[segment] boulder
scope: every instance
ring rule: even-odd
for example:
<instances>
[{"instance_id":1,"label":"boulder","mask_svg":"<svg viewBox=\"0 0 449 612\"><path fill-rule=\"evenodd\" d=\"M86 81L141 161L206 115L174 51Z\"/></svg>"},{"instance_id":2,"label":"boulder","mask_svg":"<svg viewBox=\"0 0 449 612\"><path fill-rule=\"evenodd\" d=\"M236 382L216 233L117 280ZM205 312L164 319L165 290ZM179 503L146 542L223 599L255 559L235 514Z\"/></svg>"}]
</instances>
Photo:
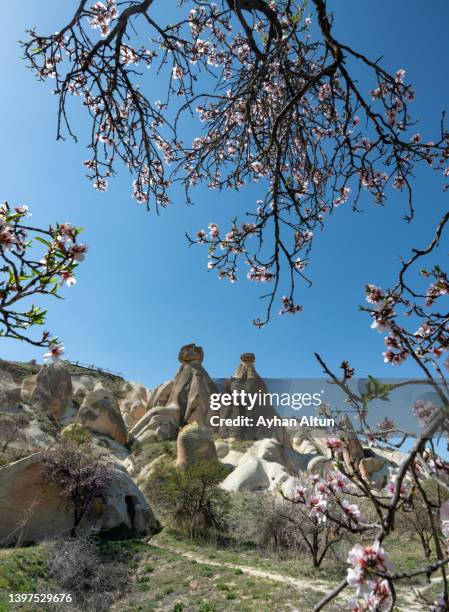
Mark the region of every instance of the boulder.
<instances>
[{"instance_id":1,"label":"boulder","mask_svg":"<svg viewBox=\"0 0 449 612\"><path fill-rule=\"evenodd\" d=\"M177 459L176 463L177 467L184 467L195 463L209 461L218 461L216 449L209 429L199 423L195 422L188 425L181 430L177 439Z\"/></svg>"},{"instance_id":2,"label":"boulder","mask_svg":"<svg viewBox=\"0 0 449 612\"><path fill-rule=\"evenodd\" d=\"M234 468L239 465L244 455L244 453L230 449L224 457L219 457L220 462L226 466Z\"/></svg>"},{"instance_id":3,"label":"boulder","mask_svg":"<svg viewBox=\"0 0 449 612\"><path fill-rule=\"evenodd\" d=\"M97 383L93 390L87 394L77 414L76 419L80 424L97 433L106 435L120 444L125 445L128 440L128 433L126 427L119 409L118 403L112 391L103 387L101 383Z\"/></svg>"},{"instance_id":4,"label":"boulder","mask_svg":"<svg viewBox=\"0 0 449 612\"><path fill-rule=\"evenodd\" d=\"M59 361L42 367L36 376L35 383L30 392L28 402L35 410L44 412L57 420L61 420L65 416L73 410L72 397L72 383L69 371L63 361Z\"/></svg>"},{"instance_id":5,"label":"boulder","mask_svg":"<svg viewBox=\"0 0 449 612\"><path fill-rule=\"evenodd\" d=\"M73 524L73 514L65 499L61 498L58 486L53 483L44 483L41 473L40 454L36 453L25 458L0 468L0 545L6 545L15 541L35 542L62 534L68 534Z\"/></svg>"},{"instance_id":6,"label":"boulder","mask_svg":"<svg viewBox=\"0 0 449 612\"><path fill-rule=\"evenodd\" d=\"M127 473L119 469L114 469L112 473L112 478L99 507L101 516L94 526L95 530L106 531L121 525L125 525L139 534L144 535L144 534L151 535L159 532L161 528L151 509L148 505L143 494Z\"/></svg>"},{"instance_id":7,"label":"boulder","mask_svg":"<svg viewBox=\"0 0 449 612\"><path fill-rule=\"evenodd\" d=\"M312 455L310 459L307 464L307 474L318 474L321 476L325 476L325 474L334 470L334 466L332 460L329 459L320 455Z\"/></svg>"},{"instance_id":8,"label":"boulder","mask_svg":"<svg viewBox=\"0 0 449 612\"><path fill-rule=\"evenodd\" d=\"M178 406L169 405L167 406L157 406L149 410L134 426L130 431L130 435L141 442L148 441L161 441L175 439L179 428L180 414Z\"/></svg>"},{"instance_id":9,"label":"boulder","mask_svg":"<svg viewBox=\"0 0 449 612\"><path fill-rule=\"evenodd\" d=\"M257 440L248 451L241 456L236 467L221 484L222 488L229 491L243 491L254 492L271 490L275 489L292 476L306 469L308 458L300 455L290 448L283 446L276 438ZM229 452L221 461L226 464L230 464Z\"/></svg>"},{"instance_id":10,"label":"boulder","mask_svg":"<svg viewBox=\"0 0 449 612\"><path fill-rule=\"evenodd\" d=\"M143 417L146 412L149 398L148 395L148 389L139 383L127 383L125 388L126 394L119 404L121 413L124 421L128 429L130 429Z\"/></svg>"},{"instance_id":11,"label":"boulder","mask_svg":"<svg viewBox=\"0 0 449 612\"><path fill-rule=\"evenodd\" d=\"M253 457L249 457L224 479L220 486L225 490L230 491L239 491L256 492L269 490L271 485L270 478L267 473L266 467L263 462ZM278 468L278 476L288 476L282 467L277 464Z\"/></svg>"},{"instance_id":12,"label":"boulder","mask_svg":"<svg viewBox=\"0 0 449 612\"><path fill-rule=\"evenodd\" d=\"M292 439L291 439L293 448L299 453L312 454L314 453L330 457L331 455L330 451L327 447L325 438L323 435L323 431L318 428L308 427L308 429L296 431L292 434Z\"/></svg>"},{"instance_id":13,"label":"boulder","mask_svg":"<svg viewBox=\"0 0 449 612\"><path fill-rule=\"evenodd\" d=\"M59 485L43 480L41 470L41 453L36 453L0 469L0 544L4 545L19 541L24 542L37 542L47 538L69 534L73 524L73 513L70 502L67 498L61 496ZM122 470L112 468L111 479L103 497L96 500L82 525L82 530L87 533L108 530L124 524L140 534L153 534L160 530L159 525L141 492L128 475Z\"/></svg>"}]
</instances>

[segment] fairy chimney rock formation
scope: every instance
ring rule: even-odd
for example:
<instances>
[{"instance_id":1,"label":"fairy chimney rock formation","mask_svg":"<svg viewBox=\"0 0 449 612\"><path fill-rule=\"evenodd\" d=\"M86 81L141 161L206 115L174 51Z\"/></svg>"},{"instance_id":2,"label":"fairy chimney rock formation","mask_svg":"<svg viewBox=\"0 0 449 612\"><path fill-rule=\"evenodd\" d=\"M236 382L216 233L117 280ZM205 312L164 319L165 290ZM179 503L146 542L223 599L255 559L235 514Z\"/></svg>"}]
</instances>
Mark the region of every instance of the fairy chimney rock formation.
<instances>
[{"instance_id":1,"label":"fairy chimney rock formation","mask_svg":"<svg viewBox=\"0 0 449 612\"><path fill-rule=\"evenodd\" d=\"M246 406L235 404L221 410L221 416L226 418L247 417L253 417L253 425L224 425L220 427L219 433L220 437L231 437L244 440L257 440L265 438L275 438L283 445L290 446L288 432L281 426L273 426L269 428L255 424L261 415L267 419L279 416L268 398L263 397L269 392L265 382L258 373L255 367L255 353L245 352L240 355L241 362L237 368L233 377L225 381L225 392L230 393L243 391L247 394L258 394L262 401L256 403L253 410L249 412Z\"/></svg>"},{"instance_id":2,"label":"fairy chimney rock formation","mask_svg":"<svg viewBox=\"0 0 449 612\"><path fill-rule=\"evenodd\" d=\"M204 354L202 347L192 343L181 347L178 356L180 365L172 380L166 382L154 389L149 398L146 413L137 423L131 432L139 439L151 436L154 440L175 438L179 429L190 423L197 422L205 426L210 426L210 418L213 413L210 408L210 396L218 391L216 386L202 365Z\"/></svg>"}]
</instances>

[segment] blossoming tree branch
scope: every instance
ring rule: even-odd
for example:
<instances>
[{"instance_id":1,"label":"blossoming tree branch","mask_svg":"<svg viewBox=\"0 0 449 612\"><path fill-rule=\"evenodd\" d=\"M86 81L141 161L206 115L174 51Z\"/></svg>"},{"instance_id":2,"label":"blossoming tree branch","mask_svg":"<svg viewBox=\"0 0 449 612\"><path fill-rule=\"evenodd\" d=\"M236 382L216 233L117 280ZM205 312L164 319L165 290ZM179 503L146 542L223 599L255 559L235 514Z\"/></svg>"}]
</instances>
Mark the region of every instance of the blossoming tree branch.
<instances>
[{"instance_id":1,"label":"blossoming tree branch","mask_svg":"<svg viewBox=\"0 0 449 612\"><path fill-rule=\"evenodd\" d=\"M407 201L405 215L409 221L414 213L411 180L416 164L423 163L446 173L448 141L444 125L435 140L424 142L414 126L409 107L415 96L402 68L391 74L378 62L335 38L325 0L312 0L313 14L307 16L301 3L291 0L223 0L216 3L203 0L173 4L179 17L173 24L154 19L157 0L108 1L93 3L83 0L74 3L73 17L54 34L46 35L32 29L23 45L25 58L38 79L53 79L58 100L58 138L75 135L69 99L76 96L90 117L89 145L91 156L84 163L96 189L103 191L122 165L132 173L135 200L156 211L169 205L171 184L182 183L189 203L194 185L204 184L213 189L238 190L250 183L260 182L260 197L246 210L242 220L236 216L226 230L213 223L188 239L208 246L210 268L233 283L243 273L249 280L266 285L266 311L253 322L260 327L268 321L279 294L281 314L301 312L295 290L298 280L310 283L306 271L314 236L335 208L345 204L357 209L362 192L368 193L377 206L387 202L389 188L405 191ZM365 91L353 75L356 63L372 87ZM185 141L186 122L193 123L198 135L190 142ZM153 100L151 92L161 85L159 100ZM318 25L312 37L312 19Z\"/></svg>"},{"instance_id":2,"label":"blossoming tree branch","mask_svg":"<svg viewBox=\"0 0 449 612\"><path fill-rule=\"evenodd\" d=\"M439 572L442 588L440 597L435 602L418 593L424 607L435 612L449 609L449 595L447 569L449 561L449 463L439 457L435 445L438 438L449 434L449 388L447 379L449 336L449 315L447 311L447 297L449 290L448 273L435 263L429 271L426 266L427 259L435 255L443 239L449 220L446 212L435 230L435 234L426 247L414 249L410 258L404 261L399 271L398 280L393 288L384 290L371 284L366 286L367 311L372 318L372 327L385 335L384 361L397 366L407 359L414 361L421 373L421 380L432 387L437 399L433 401L417 400L412 408L421 425L421 431L416 435L395 426L394 413L374 428L367 423L370 402L378 398L386 399L396 384L384 385L372 379L364 394L356 393L347 383L356 373L346 360L341 363L341 377L332 372L320 355L316 356L325 373L346 395L346 404L357 416L359 427L357 434L369 444L396 450L406 450L405 459L382 491L373 491L363 459L354 452L354 432L351 426L345 430L345 417L336 409L326 409L343 427L343 435L326 440L336 470L323 477L313 476L308 484L297 487L292 503L305 506L318 525L323 522L331 524L335 532L375 538L372 545L355 544L347 558L349 566L346 578L315 607L315 611L321 610L348 587L356 589L348 607L354 611L394 610L397 600L397 586L418 576L430 577ZM416 516L418 506L428 526L428 539L422 538L423 552L423 565L411 571L397 571L389 561L387 549L388 540L395 537L395 528L401 512ZM396 386L414 385L416 380L398 382ZM366 504L364 513L359 506L362 501Z\"/></svg>"},{"instance_id":3,"label":"blossoming tree branch","mask_svg":"<svg viewBox=\"0 0 449 612\"><path fill-rule=\"evenodd\" d=\"M21 205L13 208L6 202L0 206L0 336L22 340L37 346L45 346L51 348L46 357L58 357L63 351L62 345L47 330L36 336L29 332L36 326L41 326L45 324L46 311L32 302L38 296L49 296L60 297L59 292L62 285L72 286L76 281L74 274L79 262L84 259L87 246L77 240L81 230L66 223L57 224L55 228L49 227L47 230L32 226L26 218L31 216L27 206Z\"/></svg>"}]
</instances>

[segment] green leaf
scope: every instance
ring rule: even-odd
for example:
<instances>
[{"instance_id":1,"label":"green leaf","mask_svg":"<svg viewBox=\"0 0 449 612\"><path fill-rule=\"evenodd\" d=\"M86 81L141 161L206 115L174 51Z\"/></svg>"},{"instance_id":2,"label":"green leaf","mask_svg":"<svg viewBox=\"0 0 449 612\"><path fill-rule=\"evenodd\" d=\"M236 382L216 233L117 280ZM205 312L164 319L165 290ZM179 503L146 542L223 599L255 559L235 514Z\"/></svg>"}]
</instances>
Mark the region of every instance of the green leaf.
<instances>
[{"instance_id":1,"label":"green leaf","mask_svg":"<svg viewBox=\"0 0 449 612\"><path fill-rule=\"evenodd\" d=\"M36 236L35 239L35 240L40 242L50 248L52 247L52 245L51 243L40 236Z\"/></svg>"}]
</instances>

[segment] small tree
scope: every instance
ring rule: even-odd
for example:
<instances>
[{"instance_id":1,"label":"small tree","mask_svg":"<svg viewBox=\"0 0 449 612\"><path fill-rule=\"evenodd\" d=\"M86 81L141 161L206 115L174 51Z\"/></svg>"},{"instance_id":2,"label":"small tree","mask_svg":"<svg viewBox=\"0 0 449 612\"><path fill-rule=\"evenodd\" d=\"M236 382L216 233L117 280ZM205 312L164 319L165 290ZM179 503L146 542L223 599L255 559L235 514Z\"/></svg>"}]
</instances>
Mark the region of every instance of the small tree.
<instances>
[{"instance_id":1,"label":"small tree","mask_svg":"<svg viewBox=\"0 0 449 612\"><path fill-rule=\"evenodd\" d=\"M402 511L398 513L397 522L397 528L400 533L407 534L411 537L417 535L420 541L425 556L428 560L432 554L432 547L433 537L432 522L429 515L429 511L424 502L420 499L416 497L411 500L409 507L405 507ZM433 516L434 523L438 524L438 513L435 511L431 511Z\"/></svg>"},{"instance_id":2,"label":"small tree","mask_svg":"<svg viewBox=\"0 0 449 612\"><path fill-rule=\"evenodd\" d=\"M227 494L217 486L227 474L225 468L216 462L202 462L180 469L171 468L162 473L157 474L155 481L154 491L156 502L169 519L172 528L191 539L202 538L215 538L221 533L225 532L228 527L229 501Z\"/></svg>"},{"instance_id":3,"label":"small tree","mask_svg":"<svg viewBox=\"0 0 449 612\"><path fill-rule=\"evenodd\" d=\"M310 553L313 567L319 567L332 547L342 539L341 528L327 521L325 516L313 506L303 504L300 500L283 497L277 493L267 494L264 503L264 538L266 543L274 546L278 552L286 551L297 552L305 550Z\"/></svg>"},{"instance_id":4,"label":"small tree","mask_svg":"<svg viewBox=\"0 0 449 612\"><path fill-rule=\"evenodd\" d=\"M42 465L43 476L48 481L53 482L61 487L61 495L69 500L72 505L74 518L70 537L75 537L81 522L93 502L94 498L102 496L111 478L110 468L104 454L96 448L91 440L77 442L72 439L62 436L54 445L43 452Z\"/></svg>"}]
</instances>

